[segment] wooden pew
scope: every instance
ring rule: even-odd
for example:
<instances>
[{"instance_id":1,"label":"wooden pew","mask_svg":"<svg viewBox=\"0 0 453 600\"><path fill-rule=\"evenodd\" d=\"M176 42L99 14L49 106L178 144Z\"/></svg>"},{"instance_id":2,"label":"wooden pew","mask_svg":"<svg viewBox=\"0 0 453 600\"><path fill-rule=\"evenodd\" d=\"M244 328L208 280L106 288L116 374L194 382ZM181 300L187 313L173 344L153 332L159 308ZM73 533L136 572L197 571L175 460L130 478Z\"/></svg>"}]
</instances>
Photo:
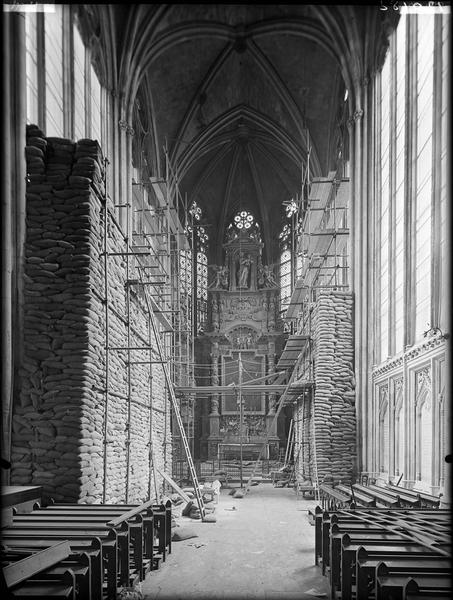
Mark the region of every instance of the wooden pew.
<instances>
[{"instance_id":1,"label":"wooden pew","mask_svg":"<svg viewBox=\"0 0 453 600\"><path fill-rule=\"evenodd\" d=\"M69 523L67 518L61 517L62 520L54 520L47 518L41 518L34 514L29 514L13 519L13 528L5 531L10 532L31 534L33 532L43 535L48 535L54 532L60 537L70 539L71 534L78 535L83 535L89 537L106 537L112 530L115 534L115 551L111 553L111 559L115 566L118 576L119 585L126 586L130 586L130 557L129 553L130 539L130 528L126 522L121 522L118 527L114 528L110 527L103 522L84 520L78 520L73 518Z\"/></svg>"},{"instance_id":2,"label":"wooden pew","mask_svg":"<svg viewBox=\"0 0 453 600\"><path fill-rule=\"evenodd\" d=\"M421 558L432 555L428 550L419 544L414 542L381 540L374 540L372 539L360 542L354 542L346 533L343 538L340 562L341 566L340 583L339 590L340 588L342 598L347 598L353 586L356 569L356 563L358 551L363 548L370 554L374 552L385 556L386 560L396 558L403 558L409 554Z\"/></svg>"},{"instance_id":3,"label":"wooden pew","mask_svg":"<svg viewBox=\"0 0 453 600\"><path fill-rule=\"evenodd\" d=\"M331 529L330 540L329 556L330 576L331 586L339 588L341 583L341 564L343 540L347 538L350 543L360 544L361 543L382 543L401 542L401 537L396 533L391 533L381 529L371 527L364 529L352 531L350 526L344 526L341 529L337 524L333 524Z\"/></svg>"},{"instance_id":4,"label":"wooden pew","mask_svg":"<svg viewBox=\"0 0 453 600\"><path fill-rule=\"evenodd\" d=\"M126 513L122 510L114 511L94 511L74 509L64 511L50 508L43 508L34 511L28 515L14 518L13 524L44 523L64 523L69 520L81 527L95 526L110 527L117 529L121 527L128 529L128 533L134 568L129 561L124 564L123 570L128 570L128 585L132 585L135 574L135 570L138 581L143 580L145 572L143 551L145 535L143 517L138 511L132 510ZM124 563L124 558L121 554L120 558Z\"/></svg>"},{"instance_id":5,"label":"wooden pew","mask_svg":"<svg viewBox=\"0 0 453 600\"><path fill-rule=\"evenodd\" d=\"M376 506L376 499L369 496L358 491L354 490L354 493L346 486L342 484L338 484L335 489L349 496L351 500L354 504L358 506L358 505L371 508Z\"/></svg>"},{"instance_id":6,"label":"wooden pew","mask_svg":"<svg viewBox=\"0 0 453 600\"><path fill-rule=\"evenodd\" d=\"M171 528L171 501L167 500L165 504L153 505L154 515L155 515L156 531L158 538L157 550L163 556L163 562L165 562L167 550L170 555L172 549L171 540L172 535Z\"/></svg>"},{"instance_id":7,"label":"wooden pew","mask_svg":"<svg viewBox=\"0 0 453 600\"><path fill-rule=\"evenodd\" d=\"M56 510L67 511L68 509L100 513L118 511L122 514L129 511L135 511L135 513L143 515L146 536L144 556L151 560L151 569L158 568L160 557L164 562L166 558L166 552L171 553L171 501L169 500L164 504L155 504L152 500L141 505L135 504L95 505L67 504L55 503L48 506L47 509ZM154 550L154 533L151 536L151 532L155 532L155 534L159 541L156 550L161 555L159 558Z\"/></svg>"},{"instance_id":8,"label":"wooden pew","mask_svg":"<svg viewBox=\"0 0 453 600\"><path fill-rule=\"evenodd\" d=\"M124 572L119 557L119 545L123 546L120 552L124 554L124 545L127 553L128 545L124 544L124 539L112 528L107 529L83 531L77 527L73 529L39 528L16 527L2 530L2 541L8 545L20 544L24 547L29 547L35 541L49 545L58 541L66 541L77 546L84 542L88 547L97 539L101 549L101 559L102 585L108 600L116 600L118 580L123 585Z\"/></svg>"},{"instance_id":9,"label":"wooden pew","mask_svg":"<svg viewBox=\"0 0 453 600\"><path fill-rule=\"evenodd\" d=\"M2 551L2 575L9 597L18 599L33 598L47 598L55 600L76 600L76 583L74 574L72 570L64 567L58 572L52 572L52 568L59 564L70 556L70 547L67 542L63 541L42 550L23 556L8 556L7 551Z\"/></svg>"},{"instance_id":10,"label":"wooden pew","mask_svg":"<svg viewBox=\"0 0 453 600\"><path fill-rule=\"evenodd\" d=\"M451 591L451 577L446 575L423 573L418 573L409 577L406 575L394 574L382 575L376 574L376 585L375 600L395 600L399 597L403 600L407 594L408 591L426 593L436 593L439 591Z\"/></svg>"},{"instance_id":11,"label":"wooden pew","mask_svg":"<svg viewBox=\"0 0 453 600\"><path fill-rule=\"evenodd\" d=\"M3 575L7 588L11 589L36 574L48 568L69 557L70 553L70 547L68 542L63 541L31 554L13 562L9 562L7 558L3 568ZM2 562L5 562L4 552L2 550Z\"/></svg>"},{"instance_id":12,"label":"wooden pew","mask_svg":"<svg viewBox=\"0 0 453 600\"><path fill-rule=\"evenodd\" d=\"M352 498L344 493L331 486L327 484L320 484L319 489L320 493L320 497L322 504L322 508L325 510L335 510L339 508L349 507L352 502Z\"/></svg>"},{"instance_id":13,"label":"wooden pew","mask_svg":"<svg viewBox=\"0 0 453 600\"><path fill-rule=\"evenodd\" d=\"M42 577L41 579L30 579L9 590L10 598L16 600L77 600L76 595L76 590L75 577L71 570L66 570L64 574L55 579Z\"/></svg>"},{"instance_id":14,"label":"wooden pew","mask_svg":"<svg viewBox=\"0 0 453 600\"><path fill-rule=\"evenodd\" d=\"M372 487L359 484L353 484L354 494L357 495L357 493L364 494L370 497L375 499L376 503L379 503L390 508L401 507L401 502L399 496L393 496L385 493L385 492L375 489L377 486Z\"/></svg>"},{"instance_id":15,"label":"wooden pew","mask_svg":"<svg viewBox=\"0 0 453 600\"><path fill-rule=\"evenodd\" d=\"M375 595L376 599L389 600L388 589L384 590L385 586L389 587L400 588L396 581L404 582L401 588L401 594L404 598L408 578L416 582L419 591L444 590L446 591L451 589L451 581L450 566L446 565L441 569L437 568L433 565L429 567L422 567L421 561L414 561L413 568L390 563L381 562L376 568L375 577Z\"/></svg>"},{"instance_id":16,"label":"wooden pew","mask_svg":"<svg viewBox=\"0 0 453 600\"><path fill-rule=\"evenodd\" d=\"M89 582L88 584L90 592L89 596L90 600L102 600L103 590L103 573L101 541L97 539L93 540L72 540L68 541L71 553L68 561L75 562L84 566L85 560L89 560ZM7 547L7 551L12 554L21 555L28 555L30 552L43 550L55 543L55 540L20 538L15 537L11 538L2 536L4 543Z\"/></svg>"},{"instance_id":17,"label":"wooden pew","mask_svg":"<svg viewBox=\"0 0 453 600\"><path fill-rule=\"evenodd\" d=\"M368 552L364 550L358 552L356 558L356 574L355 578L356 590L356 597L365 600L375 591L376 570L382 563L393 572L405 573L409 575L412 573L422 572L441 573L449 572L451 564L450 559L431 554L427 555L422 558L410 554L403 558L390 558L386 555L381 553L377 550L374 552Z\"/></svg>"},{"instance_id":18,"label":"wooden pew","mask_svg":"<svg viewBox=\"0 0 453 600\"><path fill-rule=\"evenodd\" d=\"M387 486L379 486L375 484L369 484L368 486L369 488L377 491L382 492L392 497L399 498L401 506L405 506L409 508L422 508L422 502L419 494L414 495L410 494L407 494L403 488L392 489Z\"/></svg>"},{"instance_id":19,"label":"wooden pew","mask_svg":"<svg viewBox=\"0 0 453 600\"><path fill-rule=\"evenodd\" d=\"M406 508L366 508L342 509L335 511L323 511L321 507L315 507L315 563L322 561L323 573L330 576L331 598L354 599L361 600L369 597L376 600L376 569L381 568L379 574L383 577L406 577L426 575L424 583L430 584L429 577L433 575L445 576L445 568L451 560L451 533L449 528L451 514L449 510ZM420 588L429 595L433 586L426 585ZM396 598L403 598L403 586L399 586ZM388 582L383 581L382 588L384 594ZM382 570L386 568L391 570L387 573Z\"/></svg>"},{"instance_id":20,"label":"wooden pew","mask_svg":"<svg viewBox=\"0 0 453 600\"><path fill-rule=\"evenodd\" d=\"M399 493L400 491L409 496L420 499L422 507L427 508L439 508L440 504L440 497L435 496L418 491L413 490L408 488L404 488L391 484L387 483L386 486L389 490Z\"/></svg>"},{"instance_id":21,"label":"wooden pew","mask_svg":"<svg viewBox=\"0 0 453 600\"><path fill-rule=\"evenodd\" d=\"M28 580L32 581L39 580L43 578L57 581L61 579L67 571L71 571L74 575L76 588L76 597L81 599L85 598L90 599L94 597L91 589L90 556L86 553L75 555L69 549L70 553L68 557L59 561L45 569L42 573L28 574ZM24 561L35 560L39 554L40 556L50 548L33 552L29 549L11 549L2 551L2 555L3 569L12 568L18 569ZM62 545L67 542L61 542Z\"/></svg>"}]
</instances>

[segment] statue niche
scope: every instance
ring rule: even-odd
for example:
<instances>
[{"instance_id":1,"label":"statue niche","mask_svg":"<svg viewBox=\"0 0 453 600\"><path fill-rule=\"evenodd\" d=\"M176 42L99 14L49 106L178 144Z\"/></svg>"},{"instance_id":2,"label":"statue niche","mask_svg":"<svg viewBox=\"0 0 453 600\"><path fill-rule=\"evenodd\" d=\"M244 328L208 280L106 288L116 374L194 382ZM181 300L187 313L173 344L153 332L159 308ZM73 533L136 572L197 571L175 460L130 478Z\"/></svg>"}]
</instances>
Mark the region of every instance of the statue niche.
<instances>
[{"instance_id":1,"label":"statue niche","mask_svg":"<svg viewBox=\"0 0 453 600\"><path fill-rule=\"evenodd\" d=\"M249 254L246 256L242 251L239 257L237 271L237 289L249 289L250 285L250 268L252 264L252 261Z\"/></svg>"}]
</instances>

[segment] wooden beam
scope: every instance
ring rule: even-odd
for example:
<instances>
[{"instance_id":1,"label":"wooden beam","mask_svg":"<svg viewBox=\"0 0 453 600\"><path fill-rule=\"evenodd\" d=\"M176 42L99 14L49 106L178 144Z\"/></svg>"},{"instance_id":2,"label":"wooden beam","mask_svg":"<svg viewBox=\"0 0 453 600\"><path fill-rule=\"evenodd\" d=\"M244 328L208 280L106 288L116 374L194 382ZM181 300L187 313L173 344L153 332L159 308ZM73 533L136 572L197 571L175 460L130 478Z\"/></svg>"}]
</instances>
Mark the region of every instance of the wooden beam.
<instances>
[{"instance_id":1,"label":"wooden beam","mask_svg":"<svg viewBox=\"0 0 453 600\"><path fill-rule=\"evenodd\" d=\"M286 385L278 385L268 385L216 386L180 386L175 387L175 392L177 393L201 395L224 394L228 394L233 395L241 391L241 393L254 393L258 394L265 393L283 393L286 388ZM293 384L288 391L292 392L296 390L302 390L313 385L313 381L302 382Z\"/></svg>"},{"instance_id":2,"label":"wooden beam","mask_svg":"<svg viewBox=\"0 0 453 600\"><path fill-rule=\"evenodd\" d=\"M28 557L8 565L3 568L3 572L6 583L8 589L30 578L34 575L48 568L69 557L71 552L69 542L63 541L43 550L35 553Z\"/></svg>"},{"instance_id":3,"label":"wooden beam","mask_svg":"<svg viewBox=\"0 0 453 600\"><path fill-rule=\"evenodd\" d=\"M191 501L190 497L183 491L169 475L164 472L163 472L158 469L156 469L161 476L167 481L180 496L181 498L187 502Z\"/></svg>"}]
</instances>

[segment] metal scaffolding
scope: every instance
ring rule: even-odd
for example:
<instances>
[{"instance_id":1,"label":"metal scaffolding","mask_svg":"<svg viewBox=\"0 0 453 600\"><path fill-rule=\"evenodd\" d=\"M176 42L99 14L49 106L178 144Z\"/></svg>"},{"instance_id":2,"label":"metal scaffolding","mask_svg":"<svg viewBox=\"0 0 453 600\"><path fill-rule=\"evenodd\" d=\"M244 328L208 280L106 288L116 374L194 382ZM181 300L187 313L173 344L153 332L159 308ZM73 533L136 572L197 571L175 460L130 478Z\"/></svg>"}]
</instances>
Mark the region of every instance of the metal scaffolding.
<instances>
[{"instance_id":1,"label":"metal scaffolding","mask_svg":"<svg viewBox=\"0 0 453 600\"><path fill-rule=\"evenodd\" d=\"M152 404L155 393L155 365L159 364L168 376L163 413L164 421L164 471L168 466L168 444L172 444L167 426L169 411L173 407L172 418L175 418L174 393L172 388L170 407L168 402L169 386L193 383L194 348L193 343L193 309L190 295L181 292L181 284L188 281L188 264L183 257L192 251L184 225L187 221L187 215L183 208L176 177L171 168L166 154L166 179L151 178L141 181L141 173L137 171L133 182L131 202L115 206L107 193L107 181L98 193L102 200L104 275L103 297L105 325L105 364L104 447L104 502L107 488L107 447L109 442L107 428L110 411L110 398L120 396L127 404L125 501L129 501L130 480L131 410L133 404L149 407L149 493L151 498L153 486L157 497L158 489L154 459L153 420L157 407ZM112 301L109 262L117 256L123 261L125 274L124 297L124 315ZM148 403L140 403L132 394L132 369L135 364L148 366ZM112 389L110 368L113 353L122 353L126 371L126 392L123 396ZM131 316L131 293L141 299L147 322L147 330L139 331L134 327ZM125 343L119 346L112 343L111 318L121 321L125 328ZM182 420L187 437L194 433L188 418ZM185 445L180 432L176 426L173 431ZM176 417L177 425L180 425L180 405ZM163 355L156 356L156 342ZM123 218L121 227L117 216L120 211ZM116 243L112 240L115 231Z\"/></svg>"},{"instance_id":2,"label":"metal scaffolding","mask_svg":"<svg viewBox=\"0 0 453 600\"><path fill-rule=\"evenodd\" d=\"M314 382L316 365L313 353L312 330L312 314L320 290L349 290L349 239L348 214L350 189L349 179L339 177L335 171L330 172L326 178L318 177L310 181L308 164L303 179L302 192L292 217L297 224L297 240L294 246L294 261L293 272L298 276L293 278L292 292L284 318L290 331L295 335L289 335L282 357L299 338L306 338L306 343L301 345L295 376L297 382ZM316 427L312 419L311 432L312 440L304 439L299 427L296 443L293 447L293 456L296 469L302 473L305 450L301 450L304 445L308 445L308 452L312 450L315 467L315 475L317 479L316 450ZM312 387L306 390L303 395L295 400L298 405L301 400L303 413L306 419L313 396L314 383Z\"/></svg>"}]
</instances>

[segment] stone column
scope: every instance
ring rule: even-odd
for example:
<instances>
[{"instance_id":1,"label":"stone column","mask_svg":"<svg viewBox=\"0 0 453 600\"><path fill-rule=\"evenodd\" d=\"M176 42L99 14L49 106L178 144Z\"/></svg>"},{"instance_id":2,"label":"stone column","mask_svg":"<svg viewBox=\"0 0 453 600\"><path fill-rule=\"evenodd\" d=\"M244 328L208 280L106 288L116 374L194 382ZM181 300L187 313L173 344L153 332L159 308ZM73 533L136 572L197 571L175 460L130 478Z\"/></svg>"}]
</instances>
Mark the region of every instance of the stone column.
<instances>
[{"instance_id":1,"label":"stone column","mask_svg":"<svg viewBox=\"0 0 453 600\"><path fill-rule=\"evenodd\" d=\"M23 354L23 269L26 220L25 209L25 179L26 173L24 148L25 142L26 102L25 39L25 14L13 11L3 13L3 57L4 73L3 77L4 103L2 126L3 141L2 214L2 256L3 260L2 277L2 381L2 428L1 432L2 446L2 457L11 460L11 441L12 409L14 390L14 369L20 366ZM1 470L2 483L9 484L9 471Z\"/></svg>"}]
</instances>

